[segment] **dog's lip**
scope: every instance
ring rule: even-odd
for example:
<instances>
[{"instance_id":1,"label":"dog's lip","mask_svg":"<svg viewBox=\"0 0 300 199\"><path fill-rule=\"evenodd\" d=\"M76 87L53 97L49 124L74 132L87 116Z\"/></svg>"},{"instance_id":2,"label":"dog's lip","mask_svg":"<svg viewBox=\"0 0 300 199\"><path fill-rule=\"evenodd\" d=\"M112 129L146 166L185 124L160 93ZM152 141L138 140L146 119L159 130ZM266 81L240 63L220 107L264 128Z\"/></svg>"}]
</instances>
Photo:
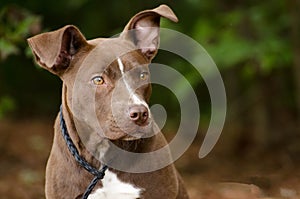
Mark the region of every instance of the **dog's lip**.
<instances>
[{"instance_id":1,"label":"dog's lip","mask_svg":"<svg viewBox=\"0 0 300 199\"><path fill-rule=\"evenodd\" d=\"M120 139L127 140L136 140L144 138L151 137L155 134L151 133L153 132L153 129L151 128L148 129L143 131L137 131L133 133L128 133L122 138Z\"/></svg>"},{"instance_id":2,"label":"dog's lip","mask_svg":"<svg viewBox=\"0 0 300 199\"><path fill-rule=\"evenodd\" d=\"M137 140L146 137L152 137L150 136L149 136L153 130L153 122L152 120L148 120L146 125L141 126L139 125L134 124L128 121L126 126L118 126L116 122L112 121L109 125L105 126L103 126L103 135L110 140L129 140L127 141L133 140Z\"/></svg>"},{"instance_id":3,"label":"dog's lip","mask_svg":"<svg viewBox=\"0 0 300 199\"><path fill-rule=\"evenodd\" d=\"M124 133L123 136L118 137L114 138L111 138L107 137L105 138L113 141L120 140L129 141L138 140L142 138L143 137L143 133L137 133L133 135Z\"/></svg>"},{"instance_id":4,"label":"dog's lip","mask_svg":"<svg viewBox=\"0 0 300 199\"><path fill-rule=\"evenodd\" d=\"M139 124L135 124L133 121L132 123L137 126L143 128L141 127L146 127L147 126L151 123L148 119L145 123Z\"/></svg>"},{"instance_id":5,"label":"dog's lip","mask_svg":"<svg viewBox=\"0 0 300 199\"><path fill-rule=\"evenodd\" d=\"M127 134L145 134L142 132L147 131L152 128L153 123L152 120L148 120L148 121L141 125L135 123L130 121L126 124L128 125L122 126L113 125L108 129L112 132L119 131L121 131Z\"/></svg>"},{"instance_id":6,"label":"dog's lip","mask_svg":"<svg viewBox=\"0 0 300 199\"><path fill-rule=\"evenodd\" d=\"M124 136L123 136L119 139L129 141L133 140L137 140L142 138L146 136L147 138L148 133L149 135L150 130L145 131L141 130L136 130L138 131L128 133L124 133Z\"/></svg>"},{"instance_id":7,"label":"dog's lip","mask_svg":"<svg viewBox=\"0 0 300 199\"><path fill-rule=\"evenodd\" d=\"M127 135L122 138L121 139L121 140L128 141L138 140L142 138L142 136L138 137L130 135Z\"/></svg>"}]
</instances>

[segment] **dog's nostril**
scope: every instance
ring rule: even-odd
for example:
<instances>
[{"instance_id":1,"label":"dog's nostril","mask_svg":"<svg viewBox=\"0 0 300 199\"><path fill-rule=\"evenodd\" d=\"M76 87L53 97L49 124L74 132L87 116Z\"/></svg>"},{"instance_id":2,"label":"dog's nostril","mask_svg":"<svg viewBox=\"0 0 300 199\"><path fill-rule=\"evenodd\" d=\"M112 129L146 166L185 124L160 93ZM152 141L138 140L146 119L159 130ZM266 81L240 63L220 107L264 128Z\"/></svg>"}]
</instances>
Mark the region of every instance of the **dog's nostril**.
<instances>
[{"instance_id":1,"label":"dog's nostril","mask_svg":"<svg viewBox=\"0 0 300 199\"><path fill-rule=\"evenodd\" d=\"M131 119L138 119L138 115L140 115L136 112L134 112L130 114Z\"/></svg>"},{"instance_id":2,"label":"dog's nostril","mask_svg":"<svg viewBox=\"0 0 300 199\"><path fill-rule=\"evenodd\" d=\"M144 112L143 114L142 112L142 117L145 118L149 117L148 116L148 112Z\"/></svg>"},{"instance_id":3,"label":"dog's nostril","mask_svg":"<svg viewBox=\"0 0 300 199\"><path fill-rule=\"evenodd\" d=\"M135 122L135 123L140 125L146 122L148 118L148 109L143 105L136 105L131 107L130 106L129 113L130 119Z\"/></svg>"}]
</instances>

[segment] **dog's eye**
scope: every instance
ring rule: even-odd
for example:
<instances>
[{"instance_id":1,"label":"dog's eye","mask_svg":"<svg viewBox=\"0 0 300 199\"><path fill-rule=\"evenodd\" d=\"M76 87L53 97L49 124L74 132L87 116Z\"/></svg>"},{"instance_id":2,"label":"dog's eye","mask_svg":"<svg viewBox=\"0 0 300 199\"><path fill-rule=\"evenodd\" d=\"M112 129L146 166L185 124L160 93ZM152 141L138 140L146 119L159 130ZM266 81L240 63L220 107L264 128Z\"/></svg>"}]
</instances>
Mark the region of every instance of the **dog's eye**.
<instances>
[{"instance_id":1,"label":"dog's eye","mask_svg":"<svg viewBox=\"0 0 300 199\"><path fill-rule=\"evenodd\" d=\"M104 81L103 77L99 76L97 76L92 79L93 84L97 85L101 85L105 82Z\"/></svg>"},{"instance_id":2,"label":"dog's eye","mask_svg":"<svg viewBox=\"0 0 300 199\"><path fill-rule=\"evenodd\" d=\"M149 72L143 72L141 73L140 74L140 79L142 80L146 80L147 79L149 74L147 73Z\"/></svg>"}]
</instances>

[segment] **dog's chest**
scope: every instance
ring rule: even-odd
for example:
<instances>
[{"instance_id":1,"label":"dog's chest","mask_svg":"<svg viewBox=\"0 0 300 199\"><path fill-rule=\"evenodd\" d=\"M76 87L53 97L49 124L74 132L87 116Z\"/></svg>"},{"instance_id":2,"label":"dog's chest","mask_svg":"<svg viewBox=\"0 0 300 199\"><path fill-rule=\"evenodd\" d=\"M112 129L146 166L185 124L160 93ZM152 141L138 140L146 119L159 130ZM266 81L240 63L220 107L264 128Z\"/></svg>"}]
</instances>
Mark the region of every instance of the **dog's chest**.
<instances>
[{"instance_id":1,"label":"dog's chest","mask_svg":"<svg viewBox=\"0 0 300 199\"><path fill-rule=\"evenodd\" d=\"M137 199L141 197L141 192L142 194L143 189L136 187L133 185L129 183L123 182L119 179L118 178L116 174L108 170L105 172L105 176L102 181L103 187L98 189L91 194L89 195L88 199Z\"/></svg>"}]
</instances>

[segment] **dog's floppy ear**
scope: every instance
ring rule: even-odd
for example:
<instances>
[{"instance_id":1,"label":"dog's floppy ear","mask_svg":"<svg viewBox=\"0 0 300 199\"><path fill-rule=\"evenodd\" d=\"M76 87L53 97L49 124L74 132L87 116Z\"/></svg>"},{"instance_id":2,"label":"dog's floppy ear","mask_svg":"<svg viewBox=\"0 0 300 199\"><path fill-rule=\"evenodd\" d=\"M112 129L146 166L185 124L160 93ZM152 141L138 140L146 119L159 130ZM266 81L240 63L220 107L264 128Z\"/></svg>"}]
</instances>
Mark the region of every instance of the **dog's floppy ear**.
<instances>
[{"instance_id":1,"label":"dog's floppy ear","mask_svg":"<svg viewBox=\"0 0 300 199\"><path fill-rule=\"evenodd\" d=\"M177 18L173 11L166 5L161 5L154 9L150 10L146 10L139 13L132 17L121 34L121 37L124 37L134 42L138 49L140 49L143 54L150 60L154 57L157 51L159 44L159 32L160 18L163 17L167 18L174 22L178 22Z\"/></svg>"},{"instance_id":2,"label":"dog's floppy ear","mask_svg":"<svg viewBox=\"0 0 300 199\"><path fill-rule=\"evenodd\" d=\"M35 57L37 63L44 68L57 75L61 75L69 66L72 58L83 46L87 44L86 40L79 30L74 26L68 25L55 31L40 34L30 38L28 40L29 45Z\"/></svg>"}]
</instances>

